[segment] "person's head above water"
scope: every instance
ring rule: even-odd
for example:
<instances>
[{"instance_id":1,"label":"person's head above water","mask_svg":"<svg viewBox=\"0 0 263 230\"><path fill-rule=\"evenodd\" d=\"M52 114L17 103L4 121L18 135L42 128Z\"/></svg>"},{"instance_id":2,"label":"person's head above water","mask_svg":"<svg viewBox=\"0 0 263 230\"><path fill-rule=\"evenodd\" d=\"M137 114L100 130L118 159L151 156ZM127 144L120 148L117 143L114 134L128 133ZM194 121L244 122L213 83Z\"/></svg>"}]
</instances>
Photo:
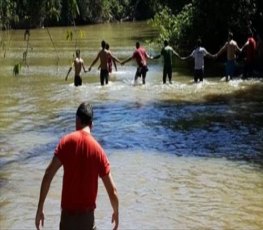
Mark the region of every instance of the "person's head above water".
<instances>
[{"instance_id":1,"label":"person's head above water","mask_svg":"<svg viewBox=\"0 0 263 230\"><path fill-rule=\"evenodd\" d=\"M106 47L106 42L103 40L102 39L101 46L104 50Z\"/></svg>"},{"instance_id":2,"label":"person's head above water","mask_svg":"<svg viewBox=\"0 0 263 230\"><path fill-rule=\"evenodd\" d=\"M80 50L78 48L76 51L76 56L79 57L80 57Z\"/></svg>"},{"instance_id":3,"label":"person's head above water","mask_svg":"<svg viewBox=\"0 0 263 230\"><path fill-rule=\"evenodd\" d=\"M105 47L108 51L110 47L109 43L106 43Z\"/></svg>"},{"instance_id":4,"label":"person's head above water","mask_svg":"<svg viewBox=\"0 0 263 230\"><path fill-rule=\"evenodd\" d=\"M92 126L93 116L93 110L92 105L86 102L84 102L79 105L79 106L76 113L76 128L77 130L87 126Z\"/></svg>"}]
</instances>

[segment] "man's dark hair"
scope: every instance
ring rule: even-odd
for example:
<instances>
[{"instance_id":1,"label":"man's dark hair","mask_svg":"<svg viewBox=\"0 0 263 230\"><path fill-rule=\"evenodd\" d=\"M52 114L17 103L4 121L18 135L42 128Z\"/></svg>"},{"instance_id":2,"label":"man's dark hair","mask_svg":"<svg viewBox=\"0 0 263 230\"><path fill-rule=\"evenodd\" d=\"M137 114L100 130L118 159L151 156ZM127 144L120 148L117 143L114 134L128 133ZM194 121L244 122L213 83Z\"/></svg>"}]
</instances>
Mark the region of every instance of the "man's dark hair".
<instances>
[{"instance_id":1,"label":"man's dark hair","mask_svg":"<svg viewBox=\"0 0 263 230\"><path fill-rule=\"evenodd\" d=\"M164 46L168 46L168 41L166 39L164 42Z\"/></svg>"},{"instance_id":2,"label":"man's dark hair","mask_svg":"<svg viewBox=\"0 0 263 230\"><path fill-rule=\"evenodd\" d=\"M81 124L86 125L90 125L92 123L93 117L93 110L92 105L86 102L84 102L80 104L77 110L76 115L80 120L81 122Z\"/></svg>"},{"instance_id":3,"label":"man's dark hair","mask_svg":"<svg viewBox=\"0 0 263 230\"><path fill-rule=\"evenodd\" d=\"M202 40L199 38L197 41L197 45L199 48L202 44Z\"/></svg>"},{"instance_id":4,"label":"man's dark hair","mask_svg":"<svg viewBox=\"0 0 263 230\"><path fill-rule=\"evenodd\" d=\"M233 33L231 32L228 33L228 38L231 39L233 39Z\"/></svg>"},{"instance_id":5,"label":"man's dark hair","mask_svg":"<svg viewBox=\"0 0 263 230\"><path fill-rule=\"evenodd\" d=\"M106 42L103 40L102 39L101 46L104 50L106 46Z\"/></svg>"},{"instance_id":6,"label":"man's dark hair","mask_svg":"<svg viewBox=\"0 0 263 230\"><path fill-rule=\"evenodd\" d=\"M106 43L105 47L108 51L110 47L109 43Z\"/></svg>"},{"instance_id":7,"label":"man's dark hair","mask_svg":"<svg viewBox=\"0 0 263 230\"><path fill-rule=\"evenodd\" d=\"M136 42L136 48L139 48L140 47L140 43L138 42Z\"/></svg>"},{"instance_id":8,"label":"man's dark hair","mask_svg":"<svg viewBox=\"0 0 263 230\"><path fill-rule=\"evenodd\" d=\"M250 29L249 29L247 34L248 34L249 37L252 37L253 35L253 31Z\"/></svg>"}]
</instances>

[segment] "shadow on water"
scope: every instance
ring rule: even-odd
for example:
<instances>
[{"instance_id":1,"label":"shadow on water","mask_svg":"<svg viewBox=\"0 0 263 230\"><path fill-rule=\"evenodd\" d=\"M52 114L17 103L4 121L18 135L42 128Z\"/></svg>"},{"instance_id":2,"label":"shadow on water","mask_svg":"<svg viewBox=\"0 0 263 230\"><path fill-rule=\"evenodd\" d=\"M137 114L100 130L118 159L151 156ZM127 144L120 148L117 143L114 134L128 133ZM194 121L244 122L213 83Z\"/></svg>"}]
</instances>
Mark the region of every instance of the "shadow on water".
<instances>
[{"instance_id":1,"label":"shadow on water","mask_svg":"<svg viewBox=\"0 0 263 230\"><path fill-rule=\"evenodd\" d=\"M262 129L263 125L262 90L262 85L257 85L226 95L209 95L205 97L205 101L199 102L191 102L172 100L162 100L145 103L134 102L129 104L112 104L102 105L97 108L97 116L95 122L100 121L99 128L95 128L95 134L104 147L108 149L132 149L130 150L142 149L163 152L167 152L181 156L191 156L212 157L214 158L223 157L230 160L242 160L258 164L263 165L263 133Z\"/></svg>"},{"instance_id":2,"label":"shadow on water","mask_svg":"<svg viewBox=\"0 0 263 230\"><path fill-rule=\"evenodd\" d=\"M104 148L110 152L114 152L114 150L142 150L149 151L166 152L180 156L193 156L219 158L225 158L231 160L242 160L258 164L263 165L263 109L262 105L263 101L263 86L259 84L224 95L212 94L205 96L204 101L200 102L193 102L178 100L158 100L140 103L138 100L130 103L122 101L98 104L94 108L95 113L93 133ZM43 160L43 153L48 153L47 157L51 156L59 138L68 132L74 130L74 122L72 122L75 116L74 111L62 110L49 115L48 119L49 123L40 123L28 128L27 130L23 130L25 137L34 135L36 133L43 139L47 139L45 143L33 144L24 146L17 150L19 152L15 158L7 161L1 161L0 169L1 168L13 162L26 162L32 158L34 160ZM53 134L53 139L45 138Z\"/></svg>"}]
</instances>

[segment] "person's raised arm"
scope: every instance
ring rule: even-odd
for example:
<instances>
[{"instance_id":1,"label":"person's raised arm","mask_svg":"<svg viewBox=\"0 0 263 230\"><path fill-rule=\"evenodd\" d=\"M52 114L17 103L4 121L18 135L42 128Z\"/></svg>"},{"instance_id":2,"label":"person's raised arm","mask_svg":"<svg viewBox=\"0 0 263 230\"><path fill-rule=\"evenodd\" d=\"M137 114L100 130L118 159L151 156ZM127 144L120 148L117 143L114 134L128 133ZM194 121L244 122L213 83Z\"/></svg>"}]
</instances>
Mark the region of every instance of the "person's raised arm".
<instances>
[{"instance_id":1,"label":"person's raised arm","mask_svg":"<svg viewBox=\"0 0 263 230\"><path fill-rule=\"evenodd\" d=\"M113 228L113 230L117 230L119 225L119 201L116 187L114 183L113 179L111 175L111 173L109 173L109 174L101 178L108 194L111 204L111 205L113 209L112 220L110 221L115 224Z\"/></svg>"},{"instance_id":2,"label":"person's raised arm","mask_svg":"<svg viewBox=\"0 0 263 230\"><path fill-rule=\"evenodd\" d=\"M39 198L38 206L35 219L35 225L37 230L41 229L40 228L40 223L43 227L44 225L44 214L43 209L45 200L49 190L51 182L57 171L61 166L62 165L58 158L55 156L54 156L51 161L45 172L44 176L42 180Z\"/></svg>"}]
</instances>

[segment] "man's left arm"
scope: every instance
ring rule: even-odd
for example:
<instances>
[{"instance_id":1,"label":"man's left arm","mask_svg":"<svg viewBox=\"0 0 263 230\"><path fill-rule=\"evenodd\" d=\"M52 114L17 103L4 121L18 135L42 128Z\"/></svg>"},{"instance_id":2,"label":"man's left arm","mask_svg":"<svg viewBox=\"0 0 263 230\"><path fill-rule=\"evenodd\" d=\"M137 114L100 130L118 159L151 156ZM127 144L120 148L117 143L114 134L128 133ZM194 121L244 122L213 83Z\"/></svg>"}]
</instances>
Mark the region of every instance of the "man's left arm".
<instances>
[{"instance_id":1,"label":"man's left arm","mask_svg":"<svg viewBox=\"0 0 263 230\"><path fill-rule=\"evenodd\" d=\"M83 69L85 73L88 72L85 67L83 59L81 63Z\"/></svg>"},{"instance_id":2,"label":"man's left arm","mask_svg":"<svg viewBox=\"0 0 263 230\"><path fill-rule=\"evenodd\" d=\"M119 201L116 187L110 172L105 176L101 178L108 194L111 204L111 205L113 209L112 219L112 223L114 223L115 224L113 229L116 230L118 229L119 223Z\"/></svg>"}]
</instances>

